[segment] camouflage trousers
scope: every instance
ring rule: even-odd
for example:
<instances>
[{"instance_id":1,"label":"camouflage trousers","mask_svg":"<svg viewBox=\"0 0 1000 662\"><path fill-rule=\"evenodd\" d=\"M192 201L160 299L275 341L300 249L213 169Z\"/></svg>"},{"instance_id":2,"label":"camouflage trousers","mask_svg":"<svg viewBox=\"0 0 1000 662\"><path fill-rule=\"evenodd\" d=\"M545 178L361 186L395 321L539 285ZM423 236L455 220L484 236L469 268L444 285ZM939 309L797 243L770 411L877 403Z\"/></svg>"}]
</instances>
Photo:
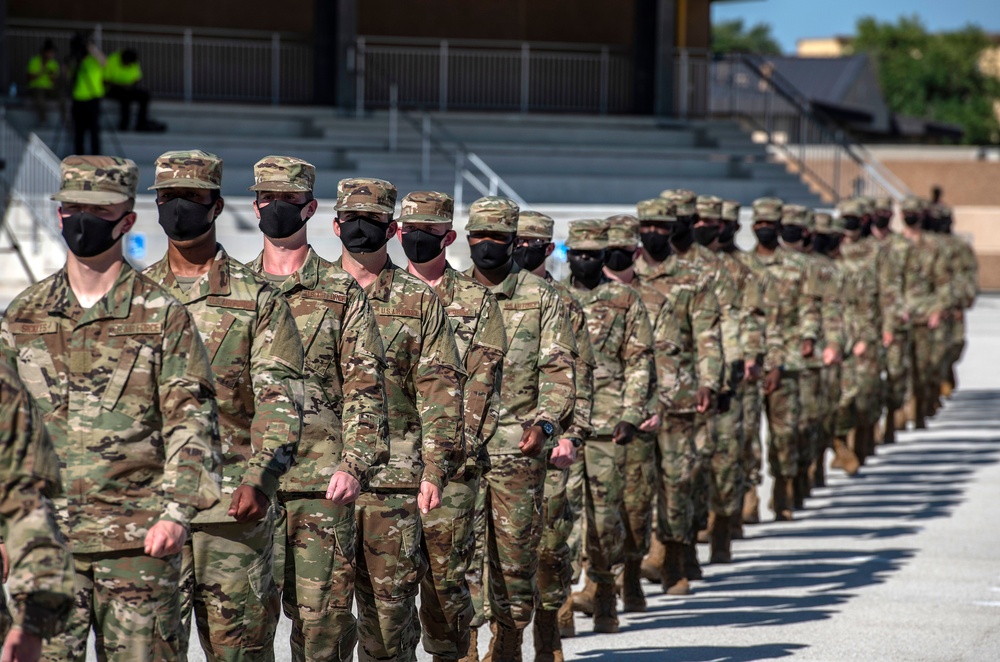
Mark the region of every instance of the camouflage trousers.
<instances>
[{"instance_id":1,"label":"camouflage trousers","mask_svg":"<svg viewBox=\"0 0 1000 662\"><path fill-rule=\"evenodd\" d=\"M743 392L743 405L742 409L744 438L743 463L745 477L748 485L759 485L762 480L763 458L763 450L761 436L761 427L762 413L764 406L763 391L760 383L746 385Z\"/></svg>"},{"instance_id":2,"label":"camouflage trousers","mask_svg":"<svg viewBox=\"0 0 1000 662\"><path fill-rule=\"evenodd\" d=\"M341 506L315 493L279 493L274 539L274 576L285 614L292 622L290 642L292 659L296 661L343 661L352 659L357 640L357 623L351 609L354 597L355 569L355 521L353 504Z\"/></svg>"},{"instance_id":3,"label":"camouflage trousers","mask_svg":"<svg viewBox=\"0 0 1000 662\"><path fill-rule=\"evenodd\" d=\"M241 523L233 522L194 524L182 554L181 581L181 610L183 643L186 649L192 611L194 615L201 644L209 661L271 661L274 656L274 634L279 616L280 600L273 576L274 510L270 508L266 517L258 522Z\"/></svg>"},{"instance_id":4,"label":"camouflage trousers","mask_svg":"<svg viewBox=\"0 0 1000 662\"><path fill-rule=\"evenodd\" d=\"M571 585L578 582L582 573L586 557L584 541L585 537L584 490L585 474L582 453L577 461L570 467L567 482L567 491L568 499L573 516L573 525L567 542L571 559L572 572Z\"/></svg>"},{"instance_id":5,"label":"camouflage trousers","mask_svg":"<svg viewBox=\"0 0 1000 662\"><path fill-rule=\"evenodd\" d=\"M877 422L881 414L881 396L882 390L880 365L877 347L868 347L866 352L859 357L852 355L843 363L841 383L840 411L838 415L837 432L839 436L844 436L854 428L872 426Z\"/></svg>"},{"instance_id":6,"label":"camouflage trousers","mask_svg":"<svg viewBox=\"0 0 1000 662\"><path fill-rule=\"evenodd\" d=\"M475 542L473 526L476 500L480 485L480 469L472 466L448 483L442 493L442 505L422 518L423 540L429 568L420 585L420 618L423 628L423 647L428 653L446 660L459 660L468 652L470 627L474 612L466 575L472 561Z\"/></svg>"},{"instance_id":7,"label":"camouflage trousers","mask_svg":"<svg viewBox=\"0 0 1000 662\"><path fill-rule=\"evenodd\" d=\"M886 350L886 377L885 402L890 414L894 411L903 407L906 399L910 367L910 353L909 349L910 335L906 329L895 330L893 337L893 342Z\"/></svg>"},{"instance_id":8,"label":"camouflage trousers","mask_svg":"<svg viewBox=\"0 0 1000 662\"><path fill-rule=\"evenodd\" d=\"M524 629L529 625L533 614L538 563L537 551L542 535L542 508L546 470L544 460L511 454L491 457L492 468L484 477L485 488L476 506L484 522L484 544L482 566L476 567L474 563L467 575L476 613L472 626L477 627L488 618L509 629ZM488 602L485 596L488 585Z\"/></svg>"},{"instance_id":9,"label":"camouflage trousers","mask_svg":"<svg viewBox=\"0 0 1000 662\"><path fill-rule=\"evenodd\" d=\"M549 464L546 471L542 512L542 533L538 551L537 591L538 595L537 606L542 609L555 610L559 608L569 595L573 570L571 560L571 551L568 543L574 524L574 516L567 489L570 470L557 468ZM578 458L577 463L583 461Z\"/></svg>"},{"instance_id":10,"label":"camouflage trousers","mask_svg":"<svg viewBox=\"0 0 1000 662\"><path fill-rule=\"evenodd\" d=\"M372 660L395 660L410 662L416 659L416 650L420 636L419 621L415 603L418 590L428 566L422 543L422 527L417 502L417 489L407 491L362 493L355 503L357 534L360 545L357 555L356 596L358 611L359 661L364 662Z\"/></svg>"},{"instance_id":11,"label":"camouflage trousers","mask_svg":"<svg viewBox=\"0 0 1000 662\"><path fill-rule=\"evenodd\" d=\"M186 659L187 647L179 635L181 630L179 586L181 573L181 554L159 559L145 555L141 549L107 553L74 555L74 578L75 603L63 632L43 645L42 660L84 662L87 657L88 638L92 625L95 633L97 654L100 660L131 662L138 660L171 660Z\"/></svg>"},{"instance_id":12,"label":"camouflage trousers","mask_svg":"<svg viewBox=\"0 0 1000 662\"><path fill-rule=\"evenodd\" d=\"M718 443L718 432L716 423L717 411L710 414L696 414L696 425L695 438L696 460L692 477L692 502L693 506L692 537L699 531L707 529L708 525L711 495L713 490L714 475L713 459L715 455Z\"/></svg>"},{"instance_id":13,"label":"camouflage trousers","mask_svg":"<svg viewBox=\"0 0 1000 662\"><path fill-rule=\"evenodd\" d=\"M957 385L955 381L954 367L961 359L965 346L965 338L966 330L963 311L958 311L962 318L952 318L949 328L950 334L945 358L944 373L943 381L953 387Z\"/></svg>"},{"instance_id":14,"label":"camouflage trousers","mask_svg":"<svg viewBox=\"0 0 1000 662\"><path fill-rule=\"evenodd\" d=\"M696 435L696 414L667 414L657 435L656 460L659 470L657 496L657 524L656 531L658 539L664 543L674 541L691 544L691 531L693 523L692 478L696 461L695 439Z\"/></svg>"},{"instance_id":15,"label":"camouflage trousers","mask_svg":"<svg viewBox=\"0 0 1000 662\"><path fill-rule=\"evenodd\" d=\"M610 437L597 436L588 440L584 447L586 534L586 546L588 558L588 577L597 584L613 584L615 577L612 569L615 564L622 562L625 528L623 520L623 505L625 458L625 448L613 442Z\"/></svg>"},{"instance_id":16,"label":"camouflage trousers","mask_svg":"<svg viewBox=\"0 0 1000 662\"><path fill-rule=\"evenodd\" d=\"M825 450L832 447L833 440L838 435L838 428L837 424L839 415L842 392L842 373L843 369L841 363L823 367L822 378L825 384L825 392L830 404L824 412L822 433L818 457L823 459Z\"/></svg>"},{"instance_id":17,"label":"camouflage trousers","mask_svg":"<svg viewBox=\"0 0 1000 662\"><path fill-rule=\"evenodd\" d=\"M715 419L716 441L714 451L710 458L711 475L710 506L712 512L727 516L733 515L740 509L744 492L745 476L743 457L744 445L743 412L744 386L741 382L728 397L728 409L719 413Z\"/></svg>"},{"instance_id":18,"label":"camouflage trousers","mask_svg":"<svg viewBox=\"0 0 1000 662\"><path fill-rule=\"evenodd\" d=\"M768 461L772 476L787 478L796 477L798 469L798 436L800 408L798 372L782 373L779 387L773 392L765 397L765 408L768 421Z\"/></svg>"},{"instance_id":19,"label":"camouflage trousers","mask_svg":"<svg viewBox=\"0 0 1000 662\"><path fill-rule=\"evenodd\" d=\"M657 474L656 455L656 437L654 433L645 433L639 432L625 448L625 458L623 506L622 518L625 526L624 557L628 559L640 560L648 553L652 531L653 511L653 501L656 491Z\"/></svg>"},{"instance_id":20,"label":"camouflage trousers","mask_svg":"<svg viewBox=\"0 0 1000 662\"><path fill-rule=\"evenodd\" d=\"M933 403L937 401L940 391L940 374L939 367L934 360L934 332L925 325L914 325L910 355L911 357L910 393L915 398L917 422L922 422L933 410Z\"/></svg>"},{"instance_id":21,"label":"camouflage trousers","mask_svg":"<svg viewBox=\"0 0 1000 662\"><path fill-rule=\"evenodd\" d=\"M806 471L814 458L818 456L823 426L824 414L828 405L822 377L822 367L808 367L798 373L799 384L800 412L797 440L799 472Z\"/></svg>"}]
</instances>

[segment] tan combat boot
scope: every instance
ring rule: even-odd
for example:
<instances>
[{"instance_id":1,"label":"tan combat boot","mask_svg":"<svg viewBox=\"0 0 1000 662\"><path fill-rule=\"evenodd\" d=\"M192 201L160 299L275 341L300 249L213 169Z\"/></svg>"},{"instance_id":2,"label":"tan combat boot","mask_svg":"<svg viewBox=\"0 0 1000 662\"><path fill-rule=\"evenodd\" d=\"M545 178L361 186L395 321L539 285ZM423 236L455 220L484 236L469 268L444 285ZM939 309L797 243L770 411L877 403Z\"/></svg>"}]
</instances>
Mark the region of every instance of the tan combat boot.
<instances>
[{"instance_id":1,"label":"tan combat boot","mask_svg":"<svg viewBox=\"0 0 1000 662\"><path fill-rule=\"evenodd\" d=\"M464 657L460 658L459 662L479 662L478 649L478 628L472 627L470 630L470 638L468 652Z\"/></svg>"},{"instance_id":2,"label":"tan combat boot","mask_svg":"<svg viewBox=\"0 0 1000 662\"><path fill-rule=\"evenodd\" d=\"M652 538L648 554L643 560L640 567L642 578L654 583L660 583L661 579L661 569L663 565L665 550L664 544L654 535Z\"/></svg>"},{"instance_id":3,"label":"tan combat boot","mask_svg":"<svg viewBox=\"0 0 1000 662\"><path fill-rule=\"evenodd\" d=\"M778 477L774 477L772 500L771 506L775 514L775 521L793 521L794 482L794 478Z\"/></svg>"},{"instance_id":4,"label":"tan combat boot","mask_svg":"<svg viewBox=\"0 0 1000 662\"><path fill-rule=\"evenodd\" d=\"M709 512L707 525L706 529L698 531L697 538L697 543L707 544L711 541L711 532L713 528L715 515L713 512Z\"/></svg>"},{"instance_id":5,"label":"tan combat boot","mask_svg":"<svg viewBox=\"0 0 1000 662\"><path fill-rule=\"evenodd\" d=\"M759 499L756 485L751 485L744 496L743 504L742 521L746 524L755 524L760 522L759 509Z\"/></svg>"},{"instance_id":6,"label":"tan combat boot","mask_svg":"<svg viewBox=\"0 0 1000 662\"><path fill-rule=\"evenodd\" d=\"M574 615L572 609L572 598L568 598L559 609L557 613L557 619L559 631L561 639L571 638L576 636Z\"/></svg>"},{"instance_id":7,"label":"tan combat boot","mask_svg":"<svg viewBox=\"0 0 1000 662\"><path fill-rule=\"evenodd\" d=\"M571 596L571 604L572 611L581 612L590 617L594 613L595 605L596 584L592 582L589 576L585 576L585 583L584 587L581 591L573 592Z\"/></svg>"},{"instance_id":8,"label":"tan combat boot","mask_svg":"<svg viewBox=\"0 0 1000 662\"><path fill-rule=\"evenodd\" d=\"M534 614L533 633L535 652L534 662L563 662L564 658L561 649L561 640L558 625L558 610L537 609Z\"/></svg>"},{"instance_id":9,"label":"tan combat boot","mask_svg":"<svg viewBox=\"0 0 1000 662\"><path fill-rule=\"evenodd\" d=\"M731 521L735 516L716 515L715 522L715 526L712 531L710 564L726 564L732 562L731 543L731 531L732 533Z\"/></svg>"},{"instance_id":10,"label":"tan combat boot","mask_svg":"<svg viewBox=\"0 0 1000 662\"><path fill-rule=\"evenodd\" d=\"M661 586L666 595L689 595L691 591L689 582L684 571L684 544L675 541L665 542L665 551L663 564L661 568Z\"/></svg>"},{"instance_id":11,"label":"tan combat boot","mask_svg":"<svg viewBox=\"0 0 1000 662\"><path fill-rule=\"evenodd\" d=\"M906 409L904 408L896 409L893 415L894 425L895 431L906 431L908 422Z\"/></svg>"},{"instance_id":12,"label":"tan combat boot","mask_svg":"<svg viewBox=\"0 0 1000 662\"><path fill-rule=\"evenodd\" d=\"M507 628L493 621L490 628L493 633L488 652L481 662L522 662L522 646L523 630Z\"/></svg>"},{"instance_id":13,"label":"tan combat boot","mask_svg":"<svg viewBox=\"0 0 1000 662\"><path fill-rule=\"evenodd\" d=\"M627 558L624 563L624 569L622 575L622 597L623 607L622 611L625 613L638 613L645 612L647 608L646 600L640 583L641 575L639 559L629 559Z\"/></svg>"},{"instance_id":14,"label":"tan combat boot","mask_svg":"<svg viewBox=\"0 0 1000 662\"><path fill-rule=\"evenodd\" d=\"M857 475L860 467L860 463L854 453L848 446L845 439L839 437L834 440L833 448L835 455L834 461L831 463L831 467L843 469L847 475L852 476Z\"/></svg>"},{"instance_id":15,"label":"tan combat boot","mask_svg":"<svg viewBox=\"0 0 1000 662\"><path fill-rule=\"evenodd\" d=\"M595 600L595 609L593 617L593 632L598 633L617 633L619 629L614 583L602 583L596 585Z\"/></svg>"}]
</instances>

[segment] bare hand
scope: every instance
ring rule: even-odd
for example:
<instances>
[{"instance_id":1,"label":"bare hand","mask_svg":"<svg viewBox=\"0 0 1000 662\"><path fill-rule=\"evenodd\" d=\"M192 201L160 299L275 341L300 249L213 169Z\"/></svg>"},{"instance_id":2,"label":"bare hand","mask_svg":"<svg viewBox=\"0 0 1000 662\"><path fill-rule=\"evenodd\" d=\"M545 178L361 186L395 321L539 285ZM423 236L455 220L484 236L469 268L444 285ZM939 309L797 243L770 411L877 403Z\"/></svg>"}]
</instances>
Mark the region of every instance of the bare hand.
<instances>
[{"instance_id":1,"label":"bare hand","mask_svg":"<svg viewBox=\"0 0 1000 662\"><path fill-rule=\"evenodd\" d=\"M931 313L928 319L928 328L933 330L938 328L940 324L942 316L940 312Z\"/></svg>"},{"instance_id":2,"label":"bare hand","mask_svg":"<svg viewBox=\"0 0 1000 662\"><path fill-rule=\"evenodd\" d=\"M746 361L744 367L744 380L750 383L756 382L761 376L761 367L754 361Z\"/></svg>"},{"instance_id":3,"label":"bare hand","mask_svg":"<svg viewBox=\"0 0 1000 662\"><path fill-rule=\"evenodd\" d=\"M813 356L814 352L814 341L807 339L802 342L802 346L801 353L804 358L809 358Z\"/></svg>"},{"instance_id":4,"label":"bare hand","mask_svg":"<svg viewBox=\"0 0 1000 662\"><path fill-rule=\"evenodd\" d=\"M268 503L266 496L255 487L248 485L241 485L234 493L228 514L235 518L237 522L244 523L262 520L267 513Z\"/></svg>"},{"instance_id":5,"label":"bare hand","mask_svg":"<svg viewBox=\"0 0 1000 662\"><path fill-rule=\"evenodd\" d=\"M657 430L661 423L661 417L657 414L654 415L642 422L639 426L639 430L643 432L652 432Z\"/></svg>"},{"instance_id":6,"label":"bare hand","mask_svg":"<svg viewBox=\"0 0 1000 662\"><path fill-rule=\"evenodd\" d=\"M420 485L419 493L417 498L418 506L421 512L426 515L431 511L441 506L441 497L442 489L433 483L426 481L422 481Z\"/></svg>"},{"instance_id":7,"label":"bare hand","mask_svg":"<svg viewBox=\"0 0 1000 662\"><path fill-rule=\"evenodd\" d=\"M866 353L867 349L867 343L863 341L858 341L854 346L852 352L855 357L861 357Z\"/></svg>"},{"instance_id":8,"label":"bare hand","mask_svg":"<svg viewBox=\"0 0 1000 662\"><path fill-rule=\"evenodd\" d=\"M699 413L706 413L711 405L712 391L706 387L700 387L696 393L696 411Z\"/></svg>"},{"instance_id":9,"label":"bare hand","mask_svg":"<svg viewBox=\"0 0 1000 662\"><path fill-rule=\"evenodd\" d=\"M893 344L894 340L894 333L887 331L882 333L882 339L883 347L888 348Z\"/></svg>"},{"instance_id":10,"label":"bare hand","mask_svg":"<svg viewBox=\"0 0 1000 662\"><path fill-rule=\"evenodd\" d=\"M536 457L541 453L547 436L541 426L535 425L525 430L519 443L519 448L524 456L531 457Z\"/></svg>"},{"instance_id":11,"label":"bare hand","mask_svg":"<svg viewBox=\"0 0 1000 662\"><path fill-rule=\"evenodd\" d=\"M616 426L613 432L612 439L617 445L625 445L631 442L636 432L636 427L630 423L625 421L620 421Z\"/></svg>"},{"instance_id":12,"label":"bare hand","mask_svg":"<svg viewBox=\"0 0 1000 662\"><path fill-rule=\"evenodd\" d=\"M563 438L558 441L557 445L553 450L550 457L550 461L552 465L559 469L567 469L577 460L577 449L569 438Z\"/></svg>"},{"instance_id":13,"label":"bare hand","mask_svg":"<svg viewBox=\"0 0 1000 662\"><path fill-rule=\"evenodd\" d=\"M9 572L10 562L5 543L0 543L0 558L2 558L2 583L6 583L8 578Z\"/></svg>"},{"instance_id":14,"label":"bare hand","mask_svg":"<svg viewBox=\"0 0 1000 662\"><path fill-rule=\"evenodd\" d=\"M827 346L823 352L823 363L825 366L829 366L839 362L841 357L838 349L834 346Z\"/></svg>"},{"instance_id":15,"label":"bare hand","mask_svg":"<svg viewBox=\"0 0 1000 662\"><path fill-rule=\"evenodd\" d=\"M37 662L40 658L42 643L41 636L23 631L19 626L14 626L9 632L3 646L2 655L0 655L0 662Z\"/></svg>"},{"instance_id":16,"label":"bare hand","mask_svg":"<svg viewBox=\"0 0 1000 662\"><path fill-rule=\"evenodd\" d=\"M343 471L338 471L331 477L326 494L326 498L337 505L345 505L351 503L356 500L360 492L361 487L359 481L351 475Z\"/></svg>"},{"instance_id":17,"label":"bare hand","mask_svg":"<svg viewBox=\"0 0 1000 662\"><path fill-rule=\"evenodd\" d=\"M187 530L181 525L175 522L167 520L160 520L153 525L146 534L144 542L144 550L147 555L156 558L161 558L180 553L187 538Z\"/></svg>"},{"instance_id":18,"label":"bare hand","mask_svg":"<svg viewBox=\"0 0 1000 662\"><path fill-rule=\"evenodd\" d=\"M774 368L765 375L764 384L764 391L767 396L773 393L779 388L781 379L781 372L780 368Z\"/></svg>"}]
</instances>

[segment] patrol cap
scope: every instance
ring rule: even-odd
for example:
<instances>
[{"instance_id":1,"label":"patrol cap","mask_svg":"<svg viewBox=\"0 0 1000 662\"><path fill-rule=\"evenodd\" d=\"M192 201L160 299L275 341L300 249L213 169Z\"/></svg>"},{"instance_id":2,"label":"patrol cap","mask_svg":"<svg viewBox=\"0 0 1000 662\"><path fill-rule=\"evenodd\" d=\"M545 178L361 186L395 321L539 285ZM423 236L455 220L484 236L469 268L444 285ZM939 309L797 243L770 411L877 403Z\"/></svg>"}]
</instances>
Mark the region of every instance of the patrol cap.
<instances>
[{"instance_id":1,"label":"patrol cap","mask_svg":"<svg viewBox=\"0 0 1000 662\"><path fill-rule=\"evenodd\" d=\"M893 199L887 196L885 197L878 197L873 200L873 205L876 212L892 212L894 208Z\"/></svg>"},{"instance_id":2,"label":"patrol cap","mask_svg":"<svg viewBox=\"0 0 1000 662\"><path fill-rule=\"evenodd\" d=\"M816 212L814 216L814 232L818 234L832 234L839 231L834 229L834 220L831 214L824 212Z\"/></svg>"},{"instance_id":3,"label":"patrol cap","mask_svg":"<svg viewBox=\"0 0 1000 662\"><path fill-rule=\"evenodd\" d=\"M901 204L901 209L904 214L907 213L914 214L924 212L924 203L920 198L911 195L906 197Z\"/></svg>"},{"instance_id":4,"label":"patrol cap","mask_svg":"<svg viewBox=\"0 0 1000 662\"><path fill-rule=\"evenodd\" d=\"M217 190L221 188L223 161L216 155L199 150L168 151L156 159L154 184L148 190L155 190L169 188L188 188Z\"/></svg>"},{"instance_id":5,"label":"patrol cap","mask_svg":"<svg viewBox=\"0 0 1000 662\"><path fill-rule=\"evenodd\" d=\"M682 189L673 192L673 194L669 199L674 205L676 217L693 216L697 213L697 196L693 191Z\"/></svg>"},{"instance_id":6,"label":"patrol cap","mask_svg":"<svg viewBox=\"0 0 1000 662\"><path fill-rule=\"evenodd\" d=\"M754 200L752 207L754 221L780 222L782 218L782 211L784 204L781 199L774 197L764 197Z\"/></svg>"},{"instance_id":7,"label":"patrol cap","mask_svg":"<svg viewBox=\"0 0 1000 662\"><path fill-rule=\"evenodd\" d=\"M866 196L856 196L855 200L860 204L864 214L872 214L875 210L874 199L870 197Z\"/></svg>"},{"instance_id":8,"label":"patrol cap","mask_svg":"<svg viewBox=\"0 0 1000 662\"><path fill-rule=\"evenodd\" d=\"M469 209L469 218L466 228L466 232L492 232L513 233L517 231L519 211L518 205L512 200L506 198L494 196L485 196L473 202Z\"/></svg>"},{"instance_id":9,"label":"patrol cap","mask_svg":"<svg viewBox=\"0 0 1000 662\"><path fill-rule=\"evenodd\" d=\"M600 219L585 219L570 222L569 227L569 232L565 247L571 250L602 250L608 247L608 222Z\"/></svg>"},{"instance_id":10,"label":"patrol cap","mask_svg":"<svg viewBox=\"0 0 1000 662\"><path fill-rule=\"evenodd\" d=\"M61 175L61 184L59 192L51 196L52 200L70 203L104 205L121 203L135 198L138 180L138 168L132 160L120 157L95 155L91 156L79 155L71 155L62 160L60 165Z\"/></svg>"},{"instance_id":11,"label":"patrol cap","mask_svg":"<svg viewBox=\"0 0 1000 662\"><path fill-rule=\"evenodd\" d=\"M801 226L811 231L814 226L813 211L806 206L794 204L784 205L782 212L782 223L785 224Z\"/></svg>"},{"instance_id":12,"label":"patrol cap","mask_svg":"<svg viewBox=\"0 0 1000 662\"><path fill-rule=\"evenodd\" d=\"M661 197L640 201L637 205L637 213L639 221L675 221L676 217L673 204L666 198Z\"/></svg>"},{"instance_id":13,"label":"patrol cap","mask_svg":"<svg viewBox=\"0 0 1000 662\"><path fill-rule=\"evenodd\" d=\"M608 226L608 248L634 248L638 246L640 241L639 226L639 222L636 217L629 215L615 215L605 219Z\"/></svg>"},{"instance_id":14,"label":"patrol cap","mask_svg":"<svg viewBox=\"0 0 1000 662\"><path fill-rule=\"evenodd\" d=\"M867 213L864 204L859 200L855 198L840 201L837 205L837 209L839 217L851 217L860 218Z\"/></svg>"},{"instance_id":15,"label":"patrol cap","mask_svg":"<svg viewBox=\"0 0 1000 662\"><path fill-rule=\"evenodd\" d=\"M534 211L521 211L518 216L517 227L517 235L521 238L552 240L554 225L554 220L550 217L544 214Z\"/></svg>"},{"instance_id":16,"label":"patrol cap","mask_svg":"<svg viewBox=\"0 0 1000 662\"><path fill-rule=\"evenodd\" d=\"M715 196L702 195L697 197L696 207L699 218L707 220L721 220L723 217L723 203L722 199Z\"/></svg>"},{"instance_id":17,"label":"patrol cap","mask_svg":"<svg viewBox=\"0 0 1000 662\"><path fill-rule=\"evenodd\" d=\"M254 165L254 174L255 184L247 189L253 191L292 192L312 192L315 181L315 166L297 157L271 155L265 157Z\"/></svg>"},{"instance_id":18,"label":"patrol cap","mask_svg":"<svg viewBox=\"0 0 1000 662\"><path fill-rule=\"evenodd\" d=\"M393 214L397 195L397 188L388 181L371 178L349 178L341 180L338 184L337 202L335 207L335 211L360 211Z\"/></svg>"},{"instance_id":19,"label":"patrol cap","mask_svg":"<svg viewBox=\"0 0 1000 662\"><path fill-rule=\"evenodd\" d=\"M741 206L739 202L731 200L724 200L722 206L722 214L721 216L724 221L731 222L737 222L739 218Z\"/></svg>"},{"instance_id":20,"label":"patrol cap","mask_svg":"<svg viewBox=\"0 0 1000 662\"><path fill-rule=\"evenodd\" d=\"M837 233L842 234L847 231L846 224L846 217L838 215L832 218L831 225L831 233Z\"/></svg>"},{"instance_id":21,"label":"patrol cap","mask_svg":"<svg viewBox=\"0 0 1000 662\"><path fill-rule=\"evenodd\" d=\"M408 194L401 200L401 215L398 221L402 223L417 224L435 224L452 223L454 214L454 199L449 195L444 193L432 191L416 191Z\"/></svg>"}]
</instances>

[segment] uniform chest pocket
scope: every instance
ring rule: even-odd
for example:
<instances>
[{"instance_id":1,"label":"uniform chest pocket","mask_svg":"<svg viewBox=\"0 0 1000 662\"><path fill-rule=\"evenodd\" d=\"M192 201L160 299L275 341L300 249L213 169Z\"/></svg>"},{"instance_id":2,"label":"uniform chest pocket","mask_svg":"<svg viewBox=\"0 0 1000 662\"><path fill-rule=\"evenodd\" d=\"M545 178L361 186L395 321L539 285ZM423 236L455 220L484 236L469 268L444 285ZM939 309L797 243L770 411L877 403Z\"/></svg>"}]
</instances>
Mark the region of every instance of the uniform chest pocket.
<instances>
[{"instance_id":1,"label":"uniform chest pocket","mask_svg":"<svg viewBox=\"0 0 1000 662\"><path fill-rule=\"evenodd\" d=\"M587 316L587 323L592 343L596 351L607 354L617 354L624 341L625 329L624 310L609 306L594 309Z\"/></svg>"},{"instance_id":2,"label":"uniform chest pocket","mask_svg":"<svg viewBox=\"0 0 1000 662\"><path fill-rule=\"evenodd\" d=\"M247 368L251 348L251 320L242 318L227 312L222 317L215 329L211 332L209 340L206 344L208 350L217 384L234 391Z\"/></svg>"},{"instance_id":3,"label":"uniform chest pocket","mask_svg":"<svg viewBox=\"0 0 1000 662\"><path fill-rule=\"evenodd\" d=\"M305 368L314 374L327 375L332 369L336 369L334 363L340 343L340 331L343 306L338 304L319 304L316 309L308 315L300 330L305 354Z\"/></svg>"},{"instance_id":4,"label":"uniform chest pocket","mask_svg":"<svg viewBox=\"0 0 1000 662\"><path fill-rule=\"evenodd\" d=\"M153 347L133 338L127 339L102 396L100 404L102 408L111 411L117 410L134 418L140 418L151 405L155 391L153 384L156 354Z\"/></svg>"}]
</instances>

